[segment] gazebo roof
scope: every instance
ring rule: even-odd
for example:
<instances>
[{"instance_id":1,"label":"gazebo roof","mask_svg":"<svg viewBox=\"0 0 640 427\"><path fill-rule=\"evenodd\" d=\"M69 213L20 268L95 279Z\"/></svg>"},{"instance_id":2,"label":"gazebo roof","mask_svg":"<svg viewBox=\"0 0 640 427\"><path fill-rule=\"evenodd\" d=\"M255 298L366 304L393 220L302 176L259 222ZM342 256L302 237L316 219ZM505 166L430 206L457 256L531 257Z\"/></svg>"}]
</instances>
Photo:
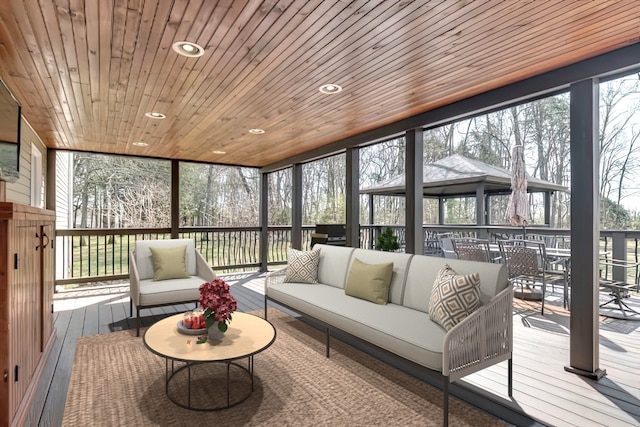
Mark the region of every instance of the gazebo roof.
<instances>
[{"instance_id":1,"label":"gazebo roof","mask_svg":"<svg viewBox=\"0 0 640 427\"><path fill-rule=\"evenodd\" d=\"M468 158L461 155L456 154L423 166L423 196L456 196L475 195L477 187L484 183L485 194L510 194L511 172L503 168L487 164L478 160ZM405 175L399 175L375 186L361 189L359 193L366 194L386 195L393 196L405 196ZM544 192L567 191L567 187L539 179L528 177L528 192Z\"/></svg>"}]
</instances>

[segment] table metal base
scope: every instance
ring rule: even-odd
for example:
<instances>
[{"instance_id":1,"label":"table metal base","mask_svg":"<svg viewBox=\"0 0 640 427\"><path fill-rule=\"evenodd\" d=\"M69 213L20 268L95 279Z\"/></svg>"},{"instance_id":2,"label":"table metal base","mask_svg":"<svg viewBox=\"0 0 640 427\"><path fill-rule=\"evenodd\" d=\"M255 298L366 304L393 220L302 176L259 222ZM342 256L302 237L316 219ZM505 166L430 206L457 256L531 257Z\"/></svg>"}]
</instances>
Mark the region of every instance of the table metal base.
<instances>
[{"instance_id":1,"label":"table metal base","mask_svg":"<svg viewBox=\"0 0 640 427\"><path fill-rule=\"evenodd\" d=\"M247 367L232 361L193 362L185 362L185 364L176 368L174 360L169 359L165 359L165 391L168 398L175 404L186 409L198 411L216 411L230 408L243 402L249 398L254 390L254 378L253 373L254 365L253 356L248 356ZM192 404L192 374L191 370L192 366L205 364L226 364L226 404L209 407L197 407ZM251 385L248 393L231 403L230 372L232 365L241 369L248 377ZM173 396L169 393L169 385L176 375L187 369L187 403L180 402Z\"/></svg>"}]
</instances>

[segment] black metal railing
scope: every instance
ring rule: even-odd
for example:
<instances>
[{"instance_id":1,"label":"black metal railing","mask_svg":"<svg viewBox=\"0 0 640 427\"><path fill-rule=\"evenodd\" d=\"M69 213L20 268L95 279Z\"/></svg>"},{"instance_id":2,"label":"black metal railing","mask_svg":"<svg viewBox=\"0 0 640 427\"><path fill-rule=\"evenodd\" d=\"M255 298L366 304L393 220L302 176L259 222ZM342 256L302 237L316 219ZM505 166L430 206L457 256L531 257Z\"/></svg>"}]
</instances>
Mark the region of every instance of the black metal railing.
<instances>
[{"instance_id":1,"label":"black metal railing","mask_svg":"<svg viewBox=\"0 0 640 427\"><path fill-rule=\"evenodd\" d=\"M135 241L143 239L170 239L171 235L169 227L149 229L76 229L56 231L57 242L56 285L129 278L129 255L135 246ZM179 229L179 237L193 239L197 248L218 273L255 271L261 268L260 249L260 227L190 227ZM606 230L601 232L600 247L605 259L623 259L636 266L624 270L613 268L607 263L603 263L601 275L608 278L616 277L631 282L637 280L638 274L640 231L614 231ZM519 227L481 226L430 225L423 228L425 241L424 255L441 255L439 236L446 235L485 238L494 240L522 237L525 231ZM286 264L287 250L291 245L291 226L269 226L267 234L267 266ZM404 251L406 242L405 227L398 225L363 225L360 229L360 247L375 249L377 236L388 226L398 238L400 251ZM527 227L526 232L528 238L540 238L557 247L570 247L570 230L539 227ZM310 249L313 226L304 226L302 230L302 249Z\"/></svg>"},{"instance_id":2,"label":"black metal railing","mask_svg":"<svg viewBox=\"0 0 640 427\"><path fill-rule=\"evenodd\" d=\"M56 252L58 256L56 272L56 284L60 285L129 278L129 255L134 249L136 240L157 239L171 239L170 228L157 228L155 229L76 229L56 231ZM217 272L224 273L254 271L260 268L260 227L190 227L180 229L179 238L194 239L197 249ZM287 259L287 250L291 245L291 226L268 226L268 248L267 265L285 264ZM302 232L302 249L309 249L313 226L304 226Z\"/></svg>"}]
</instances>

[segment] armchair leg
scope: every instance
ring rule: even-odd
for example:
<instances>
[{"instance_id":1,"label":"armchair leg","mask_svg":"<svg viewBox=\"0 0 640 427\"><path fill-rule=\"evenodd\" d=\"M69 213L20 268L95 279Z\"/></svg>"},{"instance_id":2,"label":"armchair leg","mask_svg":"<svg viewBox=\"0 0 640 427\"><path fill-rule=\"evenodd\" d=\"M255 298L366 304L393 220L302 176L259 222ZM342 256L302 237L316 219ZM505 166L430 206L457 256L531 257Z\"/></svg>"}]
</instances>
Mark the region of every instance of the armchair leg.
<instances>
[{"instance_id":1,"label":"armchair leg","mask_svg":"<svg viewBox=\"0 0 640 427\"><path fill-rule=\"evenodd\" d=\"M136 324L137 328L136 337L139 337L140 325L140 311L138 307L136 307L137 314L136 319Z\"/></svg>"},{"instance_id":2,"label":"armchair leg","mask_svg":"<svg viewBox=\"0 0 640 427\"><path fill-rule=\"evenodd\" d=\"M130 298L130 316L128 317L133 317L133 304L131 296Z\"/></svg>"}]
</instances>

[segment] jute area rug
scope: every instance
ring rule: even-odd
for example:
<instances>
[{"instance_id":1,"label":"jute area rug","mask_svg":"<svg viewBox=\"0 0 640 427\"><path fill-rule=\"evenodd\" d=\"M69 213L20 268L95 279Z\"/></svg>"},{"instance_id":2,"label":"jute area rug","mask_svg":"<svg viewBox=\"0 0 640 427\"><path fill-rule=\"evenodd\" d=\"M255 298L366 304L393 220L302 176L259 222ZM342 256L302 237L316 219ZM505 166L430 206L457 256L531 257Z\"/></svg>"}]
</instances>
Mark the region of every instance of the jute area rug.
<instances>
[{"instance_id":1,"label":"jute area rug","mask_svg":"<svg viewBox=\"0 0 640 427\"><path fill-rule=\"evenodd\" d=\"M440 391L338 340L332 340L331 357L325 358L324 334L313 327L271 308L268 316L278 332L274 344L254 358L254 391L247 400L234 407L214 412L199 412L181 408L169 400L165 392L165 360L153 354L145 348L141 338L135 338L135 331L124 331L82 338L78 340L63 419L63 426L192 426L197 425L260 426L284 425L305 426L327 425L332 426L442 426L442 395ZM225 397L224 364L205 364L192 371L193 403L210 403ZM450 426L505 426L503 422L450 396ZM248 392L250 384L243 370L237 369L231 372L232 401ZM178 400L185 395L186 377L173 379L168 391Z\"/></svg>"}]
</instances>

